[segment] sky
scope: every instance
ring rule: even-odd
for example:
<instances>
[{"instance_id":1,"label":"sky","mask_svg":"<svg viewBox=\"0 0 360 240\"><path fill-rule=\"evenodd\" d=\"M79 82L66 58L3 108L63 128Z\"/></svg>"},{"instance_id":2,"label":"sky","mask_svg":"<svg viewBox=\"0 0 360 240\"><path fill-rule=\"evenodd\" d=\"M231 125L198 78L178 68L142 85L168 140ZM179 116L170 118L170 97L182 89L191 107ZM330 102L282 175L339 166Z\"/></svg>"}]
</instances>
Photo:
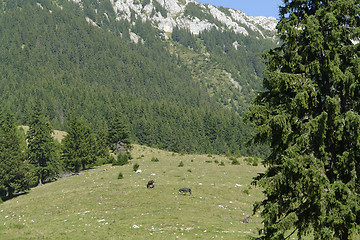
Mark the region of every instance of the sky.
<instances>
[{"instance_id":1,"label":"sky","mask_svg":"<svg viewBox=\"0 0 360 240\"><path fill-rule=\"evenodd\" d=\"M283 0L196 0L199 2L214 5L218 7L222 6L224 7L236 9L243 11L246 15L253 16L264 16L268 17L272 16L273 17L278 18L278 7L282 4Z\"/></svg>"}]
</instances>

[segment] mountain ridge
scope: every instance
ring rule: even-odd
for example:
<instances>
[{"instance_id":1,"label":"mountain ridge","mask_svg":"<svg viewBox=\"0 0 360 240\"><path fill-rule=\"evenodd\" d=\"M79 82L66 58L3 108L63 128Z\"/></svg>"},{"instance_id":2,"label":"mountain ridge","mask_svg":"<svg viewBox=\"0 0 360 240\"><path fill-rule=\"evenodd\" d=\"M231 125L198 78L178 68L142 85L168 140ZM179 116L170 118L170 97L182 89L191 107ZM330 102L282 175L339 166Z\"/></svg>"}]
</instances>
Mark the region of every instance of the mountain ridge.
<instances>
[{"instance_id":1,"label":"mountain ridge","mask_svg":"<svg viewBox=\"0 0 360 240\"><path fill-rule=\"evenodd\" d=\"M249 35L249 30L259 33L263 38L274 37L275 29L277 22L276 18L260 16L255 17L249 16L240 10L221 7L218 8L209 4L205 4L192 0L168 0L164 1L160 0L110 0L117 15L117 19L125 19L131 22L134 13L136 18L141 18L143 21L150 20L154 26L167 33L172 33L174 28L176 27L189 29L192 34L198 34L203 31L215 27L222 29L227 28L244 35ZM82 5L83 0L71 0ZM188 14L196 12L200 14L197 16ZM224 26L218 26L222 24Z\"/></svg>"}]
</instances>

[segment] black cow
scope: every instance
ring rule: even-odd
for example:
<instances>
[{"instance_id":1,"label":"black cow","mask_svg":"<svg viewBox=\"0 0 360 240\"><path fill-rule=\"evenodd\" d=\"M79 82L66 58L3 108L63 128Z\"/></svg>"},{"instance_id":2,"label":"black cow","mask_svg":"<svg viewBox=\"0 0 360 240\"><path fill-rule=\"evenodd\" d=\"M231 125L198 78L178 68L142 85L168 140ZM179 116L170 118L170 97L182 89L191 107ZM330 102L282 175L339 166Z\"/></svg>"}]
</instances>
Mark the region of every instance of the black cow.
<instances>
[{"instance_id":1,"label":"black cow","mask_svg":"<svg viewBox=\"0 0 360 240\"><path fill-rule=\"evenodd\" d=\"M147 186L147 188L154 188L154 181L152 180L150 181L148 181Z\"/></svg>"},{"instance_id":2,"label":"black cow","mask_svg":"<svg viewBox=\"0 0 360 240\"><path fill-rule=\"evenodd\" d=\"M180 190L179 188L179 193L182 193L186 195L187 192L189 192L191 196L191 189L189 188L181 188Z\"/></svg>"}]
</instances>

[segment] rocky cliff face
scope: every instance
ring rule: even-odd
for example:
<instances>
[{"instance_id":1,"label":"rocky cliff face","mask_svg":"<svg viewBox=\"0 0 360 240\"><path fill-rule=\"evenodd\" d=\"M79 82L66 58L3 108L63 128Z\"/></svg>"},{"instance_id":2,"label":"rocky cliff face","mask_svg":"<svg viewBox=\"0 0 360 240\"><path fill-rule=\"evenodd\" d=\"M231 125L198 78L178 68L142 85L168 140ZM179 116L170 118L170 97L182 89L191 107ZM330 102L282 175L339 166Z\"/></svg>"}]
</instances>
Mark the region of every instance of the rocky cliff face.
<instances>
[{"instance_id":1,"label":"rocky cliff face","mask_svg":"<svg viewBox=\"0 0 360 240\"><path fill-rule=\"evenodd\" d=\"M196 34L213 27L220 29L230 29L237 33L248 35L250 31L257 33L264 38L273 38L277 21L274 17L254 17L248 16L243 12L239 10L224 8L218 8L214 6L200 3L194 0L110 0L117 15L117 19L126 19L130 22L139 18L145 21L151 21L154 26L167 33L171 33L175 27L189 29L191 33ZM72 0L81 4L83 0Z\"/></svg>"}]
</instances>

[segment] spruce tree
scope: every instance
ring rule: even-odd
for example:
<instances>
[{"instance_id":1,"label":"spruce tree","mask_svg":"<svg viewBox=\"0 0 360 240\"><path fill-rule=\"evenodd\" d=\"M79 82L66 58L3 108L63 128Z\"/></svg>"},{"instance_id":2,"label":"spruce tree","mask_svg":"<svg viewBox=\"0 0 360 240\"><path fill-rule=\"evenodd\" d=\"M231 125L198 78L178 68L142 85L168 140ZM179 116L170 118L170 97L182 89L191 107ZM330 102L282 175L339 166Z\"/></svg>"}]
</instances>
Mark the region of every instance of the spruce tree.
<instances>
[{"instance_id":1,"label":"spruce tree","mask_svg":"<svg viewBox=\"0 0 360 240\"><path fill-rule=\"evenodd\" d=\"M91 132L91 130L83 118L79 118L75 116L72 116L70 122L69 121L68 133L63 140L63 152L62 157L66 167L75 171L75 172L79 172L81 167L86 170L86 165L94 163L96 159L96 145L94 136Z\"/></svg>"},{"instance_id":2,"label":"spruce tree","mask_svg":"<svg viewBox=\"0 0 360 240\"><path fill-rule=\"evenodd\" d=\"M50 178L54 176L58 173L59 167L59 160L56 153L54 139L52 135L53 129L50 124L48 119L44 115L41 110L39 106L35 106L33 110L29 119L29 129L27 133L28 149L28 156L29 160L35 167L38 178L38 185L42 185L46 179Z\"/></svg>"},{"instance_id":3,"label":"spruce tree","mask_svg":"<svg viewBox=\"0 0 360 240\"><path fill-rule=\"evenodd\" d=\"M131 144L130 139L130 134L128 128L125 123L120 113L116 112L110 122L109 126L108 133L110 148L113 152L120 153L124 154L127 153L131 146L129 145Z\"/></svg>"},{"instance_id":4,"label":"spruce tree","mask_svg":"<svg viewBox=\"0 0 360 240\"><path fill-rule=\"evenodd\" d=\"M13 116L8 114L4 117L4 121L0 121L0 197L2 198L7 197L11 198L14 193L23 191L29 189L29 180L28 167L25 161L25 156L22 147L21 140L18 134L18 130L15 124Z\"/></svg>"},{"instance_id":5,"label":"spruce tree","mask_svg":"<svg viewBox=\"0 0 360 240\"><path fill-rule=\"evenodd\" d=\"M108 129L107 124L103 124L98 130L95 136L96 148L96 156L103 159L107 162L107 161L111 160L111 158L108 145Z\"/></svg>"},{"instance_id":6,"label":"spruce tree","mask_svg":"<svg viewBox=\"0 0 360 240\"><path fill-rule=\"evenodd\" d=\"M310 233L316 239L352 239L359 229L360 219L360 186L359 182L360 172L360 82L359 34L360 15L359 0L284 0L280 10L280 21L277 28L281 41L281 45L265 54L266 64L266 76L263 81L264 91L259 94L248 116L259 132L253 139L257 142L268 142L271 147L271 153L264 161L267 170L253 181L264 188L265 199L255 204L254 211L261 210L265 234L259 239L285 239L296 233L299 239Z\"/></svg>"}]
</instances>

